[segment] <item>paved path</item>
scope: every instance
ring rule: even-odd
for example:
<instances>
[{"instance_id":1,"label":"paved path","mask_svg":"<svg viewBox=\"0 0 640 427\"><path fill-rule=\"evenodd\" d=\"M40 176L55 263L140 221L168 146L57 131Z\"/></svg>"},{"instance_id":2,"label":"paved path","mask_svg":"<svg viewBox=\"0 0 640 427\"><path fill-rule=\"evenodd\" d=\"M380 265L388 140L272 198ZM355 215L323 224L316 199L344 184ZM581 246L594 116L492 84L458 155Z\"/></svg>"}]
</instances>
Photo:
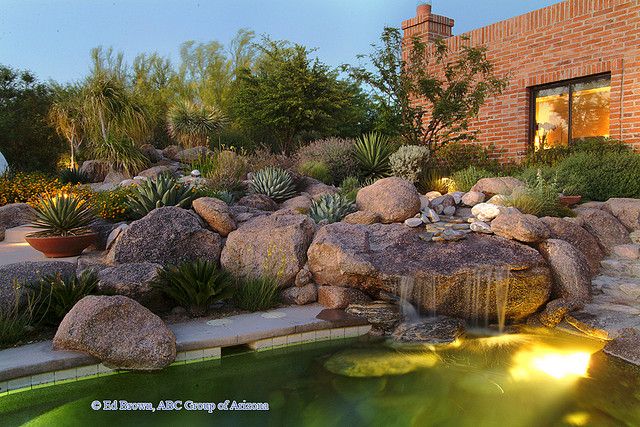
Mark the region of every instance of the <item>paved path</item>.
<instances>
[{"instance_id":1,"label":"paved path","mask_svg":"<svg viewBox=\"0 0 640 427\"><path fill-rule=\"evenodd\" d=\"M13 228L6 229L4 241L0 242L0 266L19 262L30 261L45 261L54 259L47 258L41 253L32 248L24 239L25 235L37 230L28 226L22 226ZM69 258L58 258L54 260L71 262L75 263L78 257L71 257Z\"/></svg>"}]
</instances>

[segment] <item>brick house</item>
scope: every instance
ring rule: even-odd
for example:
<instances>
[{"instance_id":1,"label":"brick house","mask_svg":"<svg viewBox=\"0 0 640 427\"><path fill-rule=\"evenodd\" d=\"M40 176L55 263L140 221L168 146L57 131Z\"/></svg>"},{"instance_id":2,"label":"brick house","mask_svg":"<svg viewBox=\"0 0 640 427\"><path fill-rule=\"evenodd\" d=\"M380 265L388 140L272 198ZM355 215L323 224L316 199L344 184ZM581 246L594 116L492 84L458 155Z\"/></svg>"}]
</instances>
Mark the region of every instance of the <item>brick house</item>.
<instances>
[{"instance_id":1,"label":"brick house","mask_svg":"<svg viewBox=\"0 0 640 427\"><path fill-rule=\"evenodd\" d=\"M509 85L503 94L488 100L473 123L474 128L480 130L479 142L487 145L494 144L503 154L503 160L518 160L531 145L537 149L569 144L574 139L593 136L606 136L625 141L640 151L640 0L565 0L557 4L465 33L473 45L485 45L488 49L488 58L495 64L497 75L510 75ZM452 52L458 50L462 41L461 36L451 36L455 20L431 13L431 5L424 4L417 7L417 16L401 23L405 38L419 37L426 42L444 38Z\"/></svg>"}]
</instances>

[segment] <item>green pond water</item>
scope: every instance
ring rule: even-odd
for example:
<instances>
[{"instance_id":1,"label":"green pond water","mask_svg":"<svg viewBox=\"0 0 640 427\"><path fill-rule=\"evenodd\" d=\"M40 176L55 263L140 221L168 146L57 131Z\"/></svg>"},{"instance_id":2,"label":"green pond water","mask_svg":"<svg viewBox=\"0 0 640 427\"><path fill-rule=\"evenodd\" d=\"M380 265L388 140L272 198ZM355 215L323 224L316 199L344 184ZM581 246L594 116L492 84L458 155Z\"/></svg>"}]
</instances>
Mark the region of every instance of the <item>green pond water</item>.
<instances>
[{"instance_id":1,"label":"green pond water","mask_svg":"<svg viewBox=\"0 0 640 427\"><path fill-rule=\"evenodd\" d=\"M0 398L0 426L166 426L386 426L601 426L640 425L640 372L629 364L608 357L600 351L602 344L558 332L524 331L513 335L469 339L441 348L391 348L383 342L349 341L313 344L259 353L248 352L224 356L222 360L171 367L163 372L147 374L130 373L97 378L11 394ZM106 401L149 402L157 411L104 411ZM230 410L234 402L268 403L269 411ZM187 411L188 402L214 402L213 411ZM182 401L182 411L161 411L160 401ZM216 404L229 400L227 410L220 410ZM92 410L93 401L100 403L101 410Z\"/></svg>"}]
</instances>

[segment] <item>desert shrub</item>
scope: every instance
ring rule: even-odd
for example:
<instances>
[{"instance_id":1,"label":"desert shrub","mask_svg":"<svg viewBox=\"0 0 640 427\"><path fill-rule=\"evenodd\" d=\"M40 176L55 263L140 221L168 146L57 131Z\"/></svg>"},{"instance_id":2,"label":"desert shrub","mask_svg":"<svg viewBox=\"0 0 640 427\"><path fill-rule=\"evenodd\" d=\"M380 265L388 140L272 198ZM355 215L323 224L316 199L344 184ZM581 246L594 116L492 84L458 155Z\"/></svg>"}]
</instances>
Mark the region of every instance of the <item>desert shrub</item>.
<instances>
[{"instance_id":1,"label":"desert shrub","mask_svg":"<svg viewBox=\"0 0 640 427\"><path fill-rule=\"evenodd\" d=\"M34 324L38 323L36 311L36 307L39 303L39 297L37 293L27 292L25 298L21 298L21 284L14 282L13 284L15 297L6 308L0 311L0 348L13 345L25 339L32 330Z\"/></svg>"},{"instance_id":2,"label":"desert shrub","mask_svg":"<svg viewBox=\"0 0 640 427\"><path fill-rule=\"evenodd\" d=\"M295 159L299 172L301 166L308 162L314 161L324 163L327 167L332 180L325 183L337 185L347 177L358 174L358 163L354 155L354 141L349 139L330 138L315 141L300 148L295 155Z\"/></svg>"},{"instance_id":3,"label":"desert shrub","mask_svg":"<svg viewBox=\"0 0 640 427\"><path fill-rule=\"evenodd\" d=\"M111 137L106 140L102 141L92 149L95 158L106 161L115 169L124 171L132 175L136 174L147 167L149 161L144 155L140 149L133 140L126 137L122 138Z\"/></svg>"},{"instance_id":4,"label":"desert shrub","mask_svg":"<svg viewBox=\"0 0 640 427\"><path fill-rule=\"evenodd\" d=\"M295 161L293 157L287 156L283 154L275 154L270 149L262 147L256 150L248 156L249 169L252 171L258 171L270 167L275 167L286 170L289 170L294 168Z\"/></svg>"},{"instance_id":5,"label":"desert shrub","mask_svg":"<svg viewBox=\"0 0 640 427\"><path fill-rule=\"evenodd\" d=\"M474 166L481 169L494 170L499 169L499 163L493 158L496 157L492 147L487 148L479 144L471 143L463 143L458 142L451 143L441 147L431 155L431 163L433 167L452 172L464 169L470 166Z\"/></svg>"},{"instance_id":6,"label":"desert shrub","mask_svg":"<svg viewBox=\"0 0 640 427\"><path fill-rule=\"evenodd\" d=\"M406 145L401 147L389 157L390 166L392 175L405 179L413 183L417 182L426 168L430 153L429 148L422 146Z\"/></svg>"},{"instance_id":7,"label":"desert shrub","mask_svg":"<svg viewBox=\"0 0 640 427\"><path fill-rule=\"evenodd\" d=\"M600 153L588 152L576 153L564 159L557 164L557 179L559 186L571 188L572 192L577 193L590 200L605 201L612 197L631 198L640 198L640 155L630 152L617 152L612 151Z\"/></svg>"},{"instance_id":8,"label":"desert shrub","mask_svg":"<svg viewBox=\"0 0 640 427\"><path fill-rule=\"evenodd\" d=\"M41 173L16 173L14 174L6 174L0 177L0 206L12 203L26 203L38 198L41 194L58 192L63 187L58 179Z\"/></svg>"},{"instance_id":9,"label":"desert shrub","mask_svg":"<svg viewBox=\"0 0 640 427\"><path fill-rule=\"evenodd\" d=\"M353 203L355 202L358 191L362 188L362 186L358 178L353 176L351 176L346 178L342 181L340 185L339 192L342 196Z\"/></svg>"},{"instance_id":10,"label":"desert shrub","mask_svg":"<svg viewBox=\"0 0 640 427\"><path fill-rule=\"evenodd\" d=\"M137 186L133 188L131 193L128 197L128 201L132 212L135 217L139 218L143 217L156 208L168 206L176 206L184 208L189 208L194 197L195 193L191 187L182 184L169 174L162 174L153 179L145 180Z\"/></svg>"},{"instance_id":11,"label":"desert shrub","mask_svg":"<svg viewBox=\"0 0 640 427\"><path fill-rule=\"evenodd\" d=\"M495 176L495 174L486 170L474 166L470 166L466 168L458 171L451 176L452 184L451 190L467 192L476 184L478 180Z\"/></svg>"},{"instance_id":12,"label":"desert shrub","mask_svg":"<svg viewBox=\"0 0 640 427\"><path fill-rule=\"evenodd\" d=\"M209 306L214 303L230 297L233 293L233 283L228 273L219 268L214 261L198 260L194 262L185 262L177 266L167 266L160 270L156 279L152 282L153 286L175 302L186 309L190 315L195 317L205 315Z\"/></svg>"},{"instance_id":13,"label":"desert shrub","mask_svg":"<svg viewBox=\"0 0 640 427\"><path fill-rule=\"evenodd\" d=\"M128 199L133 195L133 189L130 187L118 187L112 190L103 192L97 192L92 194L89 199L96 215L101 218L108 221L117 222L129 220L134 216Z\"/></svg>"},{"instance_id":14,"label":"desert shrub","mask_svg":"<svg viewBox=\"0 0 640 427\"><path fill-rule=\"evenodd\" d=\"M631 151L631 147L623 142L618 140L600 137L593 137L575 140L569 145L550 148L536 151L531 147L528 152L523 163L528 166L555 165L571 155L579 153L592 153L596 154L615 153L627 153Z\"/></svg>"},{"instance_id":15,"label":"desert shrub","mask_svg":"<svg viewBox=\"0 0 640 427\"><path fill-rule=\"evenodd\" d=\"M354 210L352 200L347 198L340 194L325 194L319 200L314 200L310 209L309 216L317 223L325 220L329 223L333 223L341 221L343 218Z\"/></svg>"},{"instance_id":16,"label":"desert shrub","mask_svg":"<svg viewBox=\"0 0 640 427\"><path fill-rule=\"evenodd\" d=\"M381 178L389 175L390 171L390 167L389 158L394 151L394 147L386 137L378 133L371 133L361 136L356 142L354 156L358 163L360 175L364 178Z\"/></svg>"},{"instance_id":17,"label":"desert shrub","mask_svg":"<svg viewBox=\"0 0 640 427\"><path fill-rule=\"evenodd\" d=\"M89 177L83 172L76 168L65 168L59 172L58 176L58 180L63 184L83 184L89 182Z\"/></svg>"},{"instance_id":18,"label":"desert shrub","mask_svg":"<svg viewBox=\"0 0 640 427\"><path fill-rule=\"evenodd\" d=\"M237 281L236 288L234 295L234 301L236 306L241 309L251 311L258 311L267 310L280 304L279 291L279 286L276 279L268 276L262 276L257 278L250 278L240 279Z\"/></svg>"},{"instance_id":19,"label":"desert shrub","mask_svg":"<svg viewBox=\"0 0 640 427\"><path fill-rule=\"evenodd\" d=\"M303 163L298 166L298 172L303 175L319 180L326 184L333 184L333 178L328 166L323 162L314 160L310 160Z\"/></svg>"},{"instance_id":20,"label":"desert shrub","mask_svg":"<svg viewBox=\"0 0 640 427\"><path fill-rule=\"evenodd\" d=\"M274 167L268 167L255 173L251 183L252 190L256 193L265 195L278 202L286 200L292 197L296 194L296 187L292 177L288 171Z\"/></svg>"},{"instance_id":21,"label":"desert shrub","mask_svg":"<svg viewBox=\"0 0 640 427\"><path fill-rule=\"evenodd\" d=\"M36 295L34 299L37 303L34 308L35 317L40 322L51 325L57 325L78 301L94 292L98 284L98 278L94 271L89 270L85 270L79 277L73 276L69 278L63 278L59 275L49 275L44 277L39 281L35 283L29 284L30 292Z\"/></svg>"},{"instance_id":22,"label":"desert shrub","mask_svg":"<svg viewBox=\"0 0 640 427\"><path fill-rule=\"evenodd\" d=\"M444 194L451 190L453 182L448 173L442 169L432 168L428 168L422 175L417 185L418 190L423 193L431 191L437 191Z\"/></svg>"},{"instance_id":23,"label":"desert shrub","mask_svg":"<svg viewBox=\"0 0 640 427\"><path fill-rule=\"evenodd\" d=\"M574 216L573 212L567 207L560 203L558 187L555 181L551 181L545 180L542 176L538 176L536 183L521 190L517 190L512 195L507 197L506 204L516 208L523 213L534 215L539 217L550 216L561 217L570 216Z\"/></svg>"},{"instance_id":24,"label":"desert shrub","mask_svg":"<svg viewBox=\"0 0 640 427\"><path fill-rule=\"evenodd\" d=\"M236 192L242 188L242 182L246 177L249 168L246 157L241 153L228 149L219 151L215 151L213 155L209 156L202 156L190 165L192 170L197 169L201 172L202 176L208 179L213 190Z\"/></svg>"}]
</instances>

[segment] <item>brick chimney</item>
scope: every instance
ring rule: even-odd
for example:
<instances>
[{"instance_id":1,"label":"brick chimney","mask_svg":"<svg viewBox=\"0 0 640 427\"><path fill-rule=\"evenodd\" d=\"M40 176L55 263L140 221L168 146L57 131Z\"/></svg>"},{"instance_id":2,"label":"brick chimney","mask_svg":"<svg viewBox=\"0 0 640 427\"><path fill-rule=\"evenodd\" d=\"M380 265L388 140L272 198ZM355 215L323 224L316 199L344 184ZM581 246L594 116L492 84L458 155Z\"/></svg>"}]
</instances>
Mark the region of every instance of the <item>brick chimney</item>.
<instances>
[{"instance_id":1,"label":"brick chimney","mask_svg":"<svg viewBox=\"0 0 640 427\"><path fill-rule=\"evenodd\" d=\"M438 39L447 38L452 36L452 29L454 25L454 20L443 16L432 14L432 8L431 4L421 4L417 6L416 17L403 21L402 26L405 38L412 38L416 36L420 37L425 41L431 42Z\"/></svg>"}]
</instances>

